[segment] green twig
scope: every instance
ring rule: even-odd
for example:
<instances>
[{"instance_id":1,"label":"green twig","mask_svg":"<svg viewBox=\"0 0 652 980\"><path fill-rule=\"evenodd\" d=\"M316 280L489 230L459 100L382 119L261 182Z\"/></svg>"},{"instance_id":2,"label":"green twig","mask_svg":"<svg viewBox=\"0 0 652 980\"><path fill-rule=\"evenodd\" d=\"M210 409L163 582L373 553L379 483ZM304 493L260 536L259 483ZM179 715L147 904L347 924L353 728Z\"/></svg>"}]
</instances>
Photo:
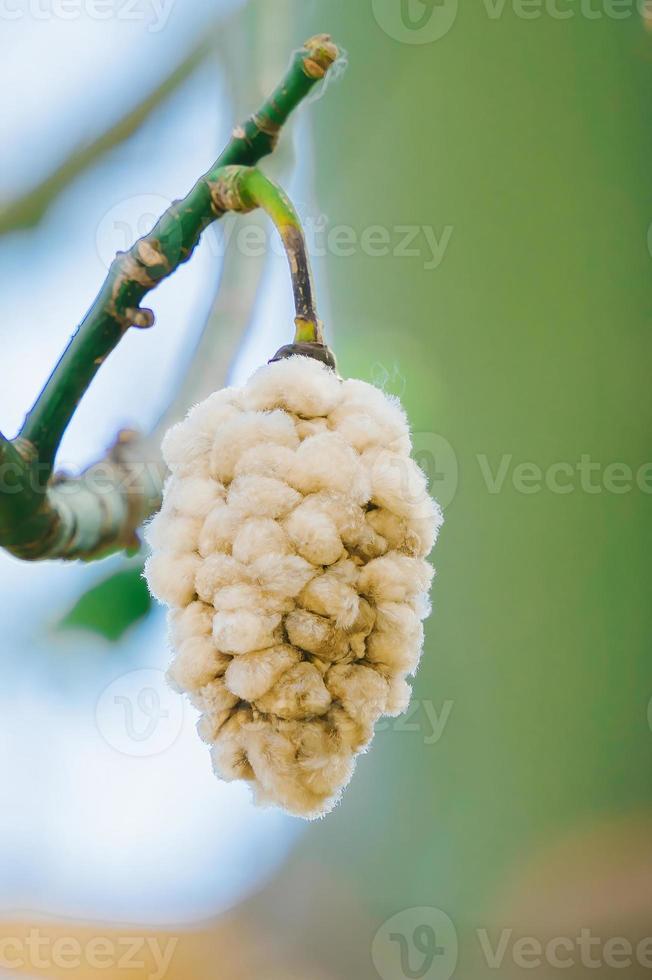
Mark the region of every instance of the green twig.
<instances>
[{"instance_id":1,"label":"green twig","mask_svg":"<svg viewBox=\"0 0 652 980\"><path fill-rule=\"evenodd\" d=\"M0 483L0 544L20 557L33 559L46 557L89 558L133 543L136 526L152 511L160 486L160 468L137 465L124 448L132 441L121 439L107 460L110 469L101 494L87 478L94 475L93 468L76 480L51 478L56 453L62 437L82 397L99 368L130 326L148 327L153 324L153 313L140 307L144 296L191 256L203 230L224 212L219 176L224 166L239 165L251 166L274 149L281 128L291 112L326 73L339 54L327 35L318 35L296 53L284 79L260 110L235 130L225 151L182 201L175 202L158 221L152 232L114 260L104 285L39 396L14 443L0 442L0 465L9 476L14 491L6 492ZM135 468L142 485L133 486Z\"/></svg>"},{"instance_id":2,"label":"green twig","mask_svg":"<svg viewBox=\"0 0 652 980\"><path fill-rule=\"evenodd\" d=\"M142 238L127 252L119 253L100 292L26 419L20 435L35 446L40 460L51 468L62 437L82 397L102 364L131 324L144 328L154 323L151 311L141 309L140 305L146 294L190 258L204 229L223 213L214 203L213 190L215 171L232 164L252 165L273 150L281 127L291 112L326 72L337 56L337 48L323 35L312 39L296 54L286 77L260 110L235 131L229 144L211 169L203 175L184 199L174 203L159 220L150 234Z\"/></svg>"},{"instance_id":3,"label":"green twig","mask_svg":"<svg viewBox=\"0 0 652 980\"><path fill-rule=\"evenodd\" d=\"M216 171L213 176L212 189L214 204L219 210L245 213L260 207L267 213L274 223L282 239L288 260L293 288L295 307L295 342L307 342L323 344L322 327L316 312L313 281L304 233L296 210L283 190L256 168L239 166L229 166Z\"/></svg>"}]
</instances>

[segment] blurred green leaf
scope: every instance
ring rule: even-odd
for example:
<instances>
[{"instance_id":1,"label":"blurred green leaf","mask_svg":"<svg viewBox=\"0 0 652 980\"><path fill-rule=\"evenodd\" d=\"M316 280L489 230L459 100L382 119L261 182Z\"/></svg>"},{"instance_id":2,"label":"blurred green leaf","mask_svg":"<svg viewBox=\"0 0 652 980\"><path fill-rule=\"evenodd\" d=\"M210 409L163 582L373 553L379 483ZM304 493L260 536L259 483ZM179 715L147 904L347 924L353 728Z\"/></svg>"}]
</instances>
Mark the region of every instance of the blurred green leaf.
<instances>
[{"instance_id":1,"label":"blurred green leaf","mask_svg":"<svg viewBox=\"0 0 652 980\"><path fill-rule=\"evenodd\" d=\"M57 631L72 629L87 630L98 634L113 642L118 641L130 627L147 615L152 605L152 600L142 576L142 564L135 567L121 570L107 577L81 596L73 607L56 626Z\"/></svg>"}]
</instances>

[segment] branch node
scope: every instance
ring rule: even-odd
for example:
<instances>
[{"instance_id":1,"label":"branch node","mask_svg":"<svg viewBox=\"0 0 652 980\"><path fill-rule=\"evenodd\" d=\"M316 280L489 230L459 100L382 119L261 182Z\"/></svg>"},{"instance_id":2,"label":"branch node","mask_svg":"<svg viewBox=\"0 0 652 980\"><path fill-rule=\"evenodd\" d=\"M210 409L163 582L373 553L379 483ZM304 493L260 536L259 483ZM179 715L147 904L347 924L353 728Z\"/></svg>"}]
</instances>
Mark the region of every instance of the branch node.
<instances>
[{"instance_id":1,"label":"branch node","mask_svg":"<svg viewBox=\"0 0 652 980\"><path fill-rule=\"evenodd\" d=\"M220 168L217 180L205 179L210 192L212 207L216 215L221 215L229 211L241 213L247 213L255 209L257 205L247 194L244 186L242 165L231 165Z\"/></svg>"},{"instance_id":2,"label":"branch node","mask_svg":"<svg viewBox=\"0 0 652 980\"><path fill-rule=\"evenodd\" d=\"M158 242L144 238L137 241L136 248L139 260L149 269L156 268L162 268L167 272L170 268L170 264L166 255L160 250Z\"/></svg>"},{"instance_id":3,"label":"branch node","mask_svg":"<svg viewBox=\"0 0 652 980\"><path fill-rule=\"evenodd\" d=\"M304 48L310 53L302 59L303 69L307 76L314 79L321 79L339 56L339 51L337 47L332 41L331 36L327 34L318 34L305 41Z\"/></svg>"},{"instance_id":4,"label":"branch node","mask_svg":"<svg viewBox=\"0 0 652 980\"><path fill-rule=\"evenodd\" d=\"M273 119L268 114L260 113L254 113L250 118L251 123L255 126L258 131L268 136L270 140L270 150L274 149L279 139L281 128L281 124Z\"/></svg>"},{"instance_id":5,"label":"branch node","mask_svg":"<svg viewBox=\"0 0 652 980\"><path fill-rule=\"evenodd\" d=\"M154 325L155 319L153 311L147 308L127 308L124 312L125 320L129 321L129 325L133 326L140 329L147 329Z\"/></svg>"},{"instance_id":6,"label":"branch node","mask_svg":"<svg viewBox=\"0 0 652 980\"><path fill-rule=\"evenodd\" d=\"M118 294L123 285L127 282L134 282L141 286L147 290L152 289L156 284L155 280L151 276L142 262L137 259L129 252L119 252L116 257L112 266L112 271L115 272L115 277L112 290L114 297Z\"/></svg>"}]
</instances>

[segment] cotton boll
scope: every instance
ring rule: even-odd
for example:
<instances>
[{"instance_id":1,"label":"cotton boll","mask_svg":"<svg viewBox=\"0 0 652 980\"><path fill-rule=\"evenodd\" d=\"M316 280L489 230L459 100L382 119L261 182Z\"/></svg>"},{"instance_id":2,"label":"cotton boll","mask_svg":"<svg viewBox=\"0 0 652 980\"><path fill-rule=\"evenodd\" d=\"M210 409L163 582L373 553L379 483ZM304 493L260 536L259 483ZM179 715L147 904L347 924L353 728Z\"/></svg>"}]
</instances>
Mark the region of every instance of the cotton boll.
<instances>
[{"instance_id":1,"label":"cotton boll","mask_svg":"<svg viewBox=\"0 0 652 980\"><path fill-rule=\"evenodd\" d=\"M335 576L340 581L348 585L357 590L357 585L359 574L359 566L358 562L347 557L344 557L327 570L328 577Z\"/></svg>"},{"instance_id":2,"label":"cotton boll","mask_svg":"<svg viewBox=\"0 0 652 980\"><path fill-rule=\"evenodd\" d=\"M191 554L197 552L199 545L199 539L202 523L200 518L180 517L174 521L174 526L170 528L166 538L167 546L171 551L180 554Z\"/></svg>"},{"instance_id":3,"label":"cotton boll","mask_svg":"<svg viewBox=\"0 0 652 980\"><path fill-rule=\"evenodd\" d=\"M170 606L185 606L195 598L195 578L200 559L193 555L180 555L165 551L159 551L146 559L144 573L151 592L159 601Z\"/></svg>"},{"instance_id":4,"label":"cotton boll","mask_svg":"<svg viewBox=\"0 0 652 980\"><path fill-rule=\"evenodd\" d=\"M411 445L409 435L409 428L404 411L399 401L395 396L386 394L374 386L357 379L346 379L343 383L342 397L339 412L339 417L358 414L369 415L382 431L382 444L386 446L393 445L393 448L406 453L410 453Z\"/></svg>"},{"instance_id":5,"label":"cotton boll","mask_svg":"<svg viewBox=\"0 0 652 980\"><path fill-rule=\"evenodd\" d=\"M257 806L281 805L288 813L296 813L296 806L304 804L304 792L293 776L293 746L289 739L279 734L269 725L263 730L257 731L249 737L248 754L252 761L255 778L253 785L254 800Z\"/></svg>"},{"instance_id":6,"label":"cotton boll","mask_svg":"<svg viewBox=\"0 0 652 980\"><path fill-rule=\"evenodd\" d=\"M350 643L345 633L335 627L332 621L303 609L295 609L285 617L284 624L290 642L295 646L322 659L333 661L344 659L350 655Z\"/></svg>"},{"instance_id":7,"label":"cotton boll","mask_svg":"<svg viewBox=\"0 0 652 980\"><path fill-rule=\"evenodd\" d=\"M148 544L154 549L164 548L176 554L192 553L196 551L198 547L200 531L202 524L201 520L172 513L168 511L156 515L145 528L145 538Z\"/></svg>"},{"instance_id":8,"label":"cotton boll","mask_svg":"<svg viewBox=\"0 0 652 980\"><path fill-rule=\"evenodd\" d=\"M386 434L381 424L375 421L371 415L355 411L351 412L349 406L340 406L329 417L329 424L349 445L360 453L375 446L382 447L385 443Z\"/></svg>"},{"instance_id":9,"label":"cotton boll","mask_svg":"<svg viewBox=\"0 0 652 980\"><path fill-rule=\"evenodd\" d=\"M378 606L376 612L376 625L366 644L366 657L370 662L388 665L407 674L413 673L417 667L423 645L424 633L422 623L409 605L402 603L385 603Z\"/></svg>"},{"instance_id":10,"label":"cotton boll","mask_svg":"<svg viewBox=\"0 0 652 980\"><path fill-rule=\"evenodd\" d=\"M271 713L280 718L287 720L301 719L323 714L329 709L331 698L319 671L309 662L301 662L288 669L268 692L256 701L256 708L265 713Z\"/></svg>"},{"instance_id":11,"label":"cotton boll","mask_svg":"<svg viewBox=\"0 0 652 980\"><path fill-rule=\"evenodd\" d=\"M377 601L402 602L409 600L411 596L428 589L433 575L433 570L427 562L390 551L387 555L371 560L360 572L359 587L361 592Z\"/></svg>"},{"instance_id":12,"label":"cotton boll","mask_svg":"<svg viewBox=\"0 0 652 980\"><path fill-rule=\"evenodd\" d=\"M227 498L228 503L239 516L241 520L251 516L266 517L275 519L283 517L299 504L302 497L285 483L277 479L254 475L244 475L236 478L230 486Z\"/></svg>"},{"instance_id":13,"label":"cotton boll","mask_svg":"<svg viewBox=\"0 0 652 980\"><path fill-rule=\"evenodd\" d=\"M239 515L221 500L215 504L202 523L198 539L198 549L201 556L206 558L217 552L231 553L232 543L240 525Z\"/></svg>"},{"instance_id":14,"label":"cotton boll","mask_svg":"<svg viewBox=\"0 0 652 980\"><path fill-rule=\"evenodd\" d=\"M388 697L384 713L391 717L396 717L405 712L410 702L412 691L410 686L404 678L396 675L393 675L388 678Z\"/></svg>"},{"instance_id":15,"label":"cotton boll","mask_svg":"<svg viewBox=\"0 0 652 980\"><path fill-rule=\"evenodd\" d=\"M267 693L285 672L299 661L299 652L285 643L270 648L248 652L232 659L226 671L225 682L228 688L240 698L253 702Z\"/></svg>"},{"instance_id":16,"label":"cotton boll","mask_svg":"<svg viewBox=\"0 0 652 980\"><path fill-rule=\"evenodd\" d=\"M331 617L335 627L348 637L348 642L357 657L364 657L364 639L370 633L375 621L375 613L370 604L360 597L355 590L337 575L329 572L313 579L300 595L299 602L304 609L323 617ZM338 644L338 650L342 647L346 648L346 641ZM349 654L347 649L344 655ZM337 637L342 635L339 631Z\"/></svg>"},{"instance_id":17,"label":"cotton boll","mask_svg":"<svg viewBox=\"0 0 652 980\"><path fill-rule=\"evenodd\" d=\"M237 399L238 389L231 387L221 389L209 395L206 399L192 407L187 416L187 422L193 431L211 436L221 428L225 423L239 414L239 409L236 403Z\"/></svg>"},{"instance_id":18,"label":"cotton boll","mask_svg":"<svg viewBox=\"0 0 652 980\"><path fill-rule=\"evenodd\" d=\"M296 507L284 523L284 528L297 551L301 556L314 565L330 565L338 561L345 554L342 541L335 525L331 518L317 507L311 505L308 500Z\"/></svg>"},{"instance_id":19,"label":"cotton boll","mask_svg":"<svg viewBox=\"0 0 652 980\"><path fill-rule=\"evenodd\" d=\"M283 528L275 521L269 518L252 518L239 525L232 549L233 557L239 561L245 563L255 562L260 556L274 556L287 555L291 550L291 544Z\"/></svg>"},{"instance_id":20,"label":"cotton boll","mask_svg":"<svg viewBox=\"0 0 652 980\"><path fill-rule=\"evenodd\" d=\"M212 602L216 592L227 585L236 582L245 582L247 577L245 567L238 562L231 556L217 552L209 556L198 563L196 574L196 592L200 599L208 603Z\"/></svg>"},{"instance_id":21,"label":"cotton boll","mask_svg":"<svg viewBox=\"0 0 652 980\"><path fill-rule=\"evenodd\" d=\"M214 394L190 410L186 419L171 428L163 438L162 451L164 460L173 472L188 472L193 469L198 476L200 467L208 476L208 462L214 434L225 423L239 414L237 408L231 404L229 394L233 390L225 389Z\"/></svg>"},{"instance_id":22,"label":"cotton boll","mask_svg":"<svg viewBox=\"0 0 652 980\"><path fill-rule=\"evenodd\" d=\"M260 588L248 581L239 581L234 584L221 587L213 595L213 605L216 611L230 611L260 609L264 604Z\"/></svg>"},{"instance_id":23,"label":"cotton boll","mask_svg":"<svg viewBox=\"0 0 652 980\"><path fill-rule=\"evenodd\" d=\"M214 609L219 611L254 610L270 614L284 614L290 612L294 607L294 600L272 592L263 592L259 584L255 581L224 587L216 592L213 601Z\"/></svg>"},{"instance_id":24,"label":"cotton boll","mask_svg":"<svg viewBox=\"0 0 652 980\"><path fill-rule=\"evenodd\" d=\"M176 656L167 673L168 680L177 691L195 691L224 673L232 659L217 651L211 638L202 636L191 636L182 643Z\"/></svg>"},{"instance_id":25,"label":"cotton boll","mask_svg":"<svg viewBox=\"0 0 652 980\"><path fill-rule=\"evenodd\" d=\"M248 733L247 751L256 777L253 787L255 800L258 805L281 805L288 813L310 819L323 815L332 805L326 794L314 792L309 785L311 774L303 772L302 765L297 758L300 750L299 737L306 728L315 723L295 722L279 722L278 725L258 725ZM317 763L327 767L330 758L321 756Z\"/></svg>"},{"instance_id":26,"label":"cotton boll","mask_svg":"<svg viewBox=\"0 0 652 980\"><path fill-rule=\"evenodd\" d=\"M254 789L259 804L280 803L289 813L309 819L322 816L334 806L339 798L342 788L353 772L353 759L341 742L334 727L320 719L311 721L282 721L256 730L248 744L248 750L257 779Z\"/></svg>"},{"instance_id":27,"label":"cotton boll","mask_svg":"<svg viewBox=\"0 0 652 980\"><path fill-rule=\"evenodd\" d=\"M244 407L256 411L274 408L281 408L305 418L312 418L328 415L335 407L340 399L342 384L335 374L323 364L313 358L294 356L261 367L252 376L243 389L241 400Z\"/></svg>"},{"instance_id":28,"label":"cotton boll","mask_svg":"<svg viewBox=\"0 0 652 980\"><path fill-rule=\"evenodd\" d=\"M233 479L237 464L244 452L260 444L271 443L291 448L297 447L299 440L292 420L285 412L277 411L265 413L248 411L235 416L218 429L214 435L211 457L211 473L219 481L226 484Z\"/></svg>"},{"instance_id":29,"label":"cotton boll","mask_svg":"<svg viewBox=\"0 0 652 980\"><path fill-rule=\"evenodd\" d=\"M365 562L385 554L388 549L387 541L375 532L373 528L366 523L361 513L357 522L350 525L341 532L343 542L352 556L360 558Z\"/></svg>"},{"instance_id":30,"label":"cotton boll","mask_svg":"<svg viewBox=\"0 0 652 980\"><path fill-rule=\"evenodd\" d=\"M214 742L221 728L228 720L232 714L232 710L239 700L225 685L224 679L220 677L211 681L201 688L194 700L196 705L202 713L197 727L200 738L209 743Z\"/></svg>"},{"instance_id":31,"label":"cotton boll","mask_svg":"<svg viewBox=\"0 0 652 980\"><path fill-rule=\"evenodd\" d=\"M334 705L327 715L328 720L336 731L342 744L349 752L358 753L364 750L370 742L374 733L374 727L373 723L354 720L340 705Z\"/></svg>"},{"instance_id":32,"label":"cotton boll","mask_svg":"<svg viewBox=\"0 0 652 980\"><path fill-rule=\"evenodd\" d=\"M376 607L375 627L380 631L391 632L404 636L421 636L422 626L418 617L409 604L401 602L379 603Z\"/></svg>"},{"instance_id":33,"label":"cotton boll","mask_svg":"<svg viewBox=\"0 0 652 980\"><path fill-rule=\"evenodd\" d=\"M329 426L327 420L322 418L312 419L302 419L298 416L295 421L295 427L298 435L301 440L329 431Z\"/></svg>"},{"instance_id":34,"label":"cotton boll","mask_svg":"<svg viewBox=\"0 0 652 980\"><path fill-rule=\"evenodd\" d=\"M293 733L295 743L298 743L297 760L299 764L303 784L312 795L323 798L324 811L331 810L339 798L342 786L350 779L354 766L352 756L338 737L337 730L325 720L317 719L301 726L299 730L291 728L286 729ZM288 726L298 724L289 722Z\"/></svg>"},{"instance_id":35,"label":"cotton boll","mask_svg":"<svg viewBox=\"0 0 652 980\"><path fill-rule=\"evenodd\" d=\"M166 545L166 539L173 530L175 522L175 514L168 508L163 508L143 527L143 536L146 543L153 549L163 549Z\"/></svg>"},{"instance_id":36,"label":"cotton boll","mask_svg":"<svg viewBox=\"0 0 652 980\"><path fill-rule=\"evenodd\" d=\"M368 523L386 540L389 548L393 550L400 551L412 557L423 558L431 551L437 535L437 531L442 521L441 513L433 505L432 516L427 519L412 519L400 517L383 508L379 508L369 511L366 518Z\"/></svg>"},{"instance_id":37,"label":"cotton boll","mask_svg":"<svg viewBox=\"0 0 652 980\"><path fill-rule=\"evenodd\" d=\"M297 511L302 514L309 515L314 522L323 516L330 518L350 556L361 558L365 561L384 553L387 549L386 544L365 521L365 513L357 503L344 493L331 491L323 491L306 496Z\"/></svg>"},{"instance_id":38,"label":"cotton boll","mask_svg":"<svg viewBox=\"0 0 652 980\"><path fill-rule=\"evenodd\" d=\"M199 601L194 601L181 609L171 610L168 614L168 630L171 644L175 649L179 649L183 642L192 637L209 637L212 632L212 623L214 612L213 606Z\"/></svg>"},{"instance_id":39,"label":"cotton boll","mask_svg":"<svg viewBox=\"0 0 652 980\"><path fill-rule=\"evenodd\" d=\"M373 725L385 711L388 693L388 685L384 678L369 666L357 664L337 664L329 670L326 680L326 684L333 698L339 702L350 717L364 725Z\"/></svg>"},{"instance_id":40,"label":"cotton boll","mask_svg":"<svg viewBox=\"0 0 652 980\"><path fill-rule=\"evenodd\" d=\"M382 507L371 510L367 513L367 522L387 543L388 547L394 551L400 551L414 558L424 558L430 554L437 538L437 534L443 521L442 513L433 499L430 516L426 518L407 518L399 517Z\"/></svg>"},{"instance_id":41,"label":"cotton boll","mask_svg":"<svg viewBox=\"0 0 652 980\"><path fill-rule=\"evenodd\" d=\"M366 641L366 661L375 666L382 666L404 675L413 674L417 669L421 653L421 643L413 638L407 638L375 630Z\"/></svg>"},{"instance_id":42,"label":"cotton boll","mask_svg":"<svg viewBox=\"0 0 652 980\"><path fill-rule=\"evenodd\" d=\"M193 409L185 422L166 437L166 452L173 474L164 489L162 512L146 530L155 553L146 566L152 589L170 604L169 633L176 654L169 672L171 682L188 694L201 713L200 733L210 744L215 771L225 779L247 779L258 803L276 805L310 820L333 808L353 771L356 754L368 746L377 716L405 710L411 693L404 677L416 669L423 644L422 618L429 612L428 591L433 571L424 560L434 540L442 516L425 491L425 477L409 458L410 440L406 419L398 402L365 382L342 381L316 360L294 357L264 366L245 388L217 394Z\"/></svg>"},{"instance_id":43,"label":"cotton boll","mask_svg":"<svg viewBox=\"0 0 652 980\"><path fill-rule=\"evenodd\" d=\"M290 642L295 646L310 653L317 654L327 643L332 634L332 625L328 619L309 612L297 609L286 616L284 623Z\"/></svg>"},{"instance_id":44,"label":"cotton boll","mask_svg":"<svg viewBox=\"0 0 652 980\"><path fill-rule=\"evenodd\" d=\"M272 443L260 443L246 450L240 457L234 468L234 476L249 475L255 475L272 477L282 480L293 464L294 456L294 450L284 445L279 445Z\"/></svg>"},{"instance_id":45,"label":"cotton boll","mask_svg":"<svg viewBox=\"0 0 652 980\"><path fill-rule=\"evenodd\" d=\"M348 633L357 635L364 637L368 636L371 632L375 625L376 619L376 608L369 603L361 596L359 599L357 615L351 626L345 630Z\"/></svg>"},{"instance_id":46,"label":"cotton boll","mask_svg":"<svg viewBox=\"0 0 652 980\"><path fill-rule=\"evenodd\" d=\"M277 639L275 632L281 621L281 613L266 613L254 610L241 609L232 611L220 611L215 615L213 623L213 636L219 650L225 653L235 655L242 654L274 645Z\"/></svg>"},{"instance_id":47,"label":"cotton boll","mask_svg":"<svg viewBox=\"0 0 652 980\"><path fill-rule=\"evenodd\" d=\"M341 628L352 627L358 614L359 598L357 592L333 571L328 571L321 575L313 578L303 590L299 599L300 604L306 609L325 617L332 616L336 625Z\"/></svg>"},{"instance_id":48,"label":"cotton boll","mask_svg":"<svg viewBox=\"0 0 652 980\"><path fill-rule=\"evenodd\" d=\"M218 776L226 781L241 779L248 780L254 780L254 772L249 762L246 749L247 727L252 721L252 713L250 708L243 707L236 710L220 728L215 737L211 750L211 758L214 770Z\"/></svg>"},{"instance_id":49,"label":"cotton boll","mask_svg":"<svg viewBox=\"0 0 652 980\"><path fill-rule=\"evenodd\" d=\"M362 458L367 467L371 480L371 499L374 504L386 508L400 517L428 517L432 509L431 501L428 493L426 475L410 457L400 453L384 449L379 452L364 453Z\"/></svg>"},{"instance_id":50,"label":"cotton boll","mask_svg":"<svg viewBox=\"0 0 652 980\"><path fill-rule=\"evenodd\" d=\"M252 579L261 589L265 593L278 598L294 598L317 572L313 565L297 555L279 555L269 554L257 559L249 565L249 573Z\"/></svg>"},{"instance_id":51,"label":"cotton boll","mask_svg":"<svg viewBox=\"0 0 652 980\"><path fill-rule=\"evenodd\" d=\"M173 472L183 465L187 465L205 455L210 447L210 440L200 434L195 433L187 421L183 421L170 428L163 439L161 448L164 461L169 468Z\"/></svg>"},{"instance_id":52,"label":"cotton boll","mask_svg":"<svg viewBox=\"0 0 652 980\"><path fill-rule=\"evenodd\" d=\"M311 494L324 490L344 494L353 502L363 504L369 499L371 491L369 477L357 454L337 433L326 432L304 440L296 451L292 467L287 476L288 483L303 494Z\"/></svg>"},{"instance_id":53,"label":"cotton boll","mask_svg":"<svg viewBox=\"0 0 652 980\"><path fill-rule=\"evenodd\" d=\"M432 611L432 607L429 593L419 593L411 598L409 604L418 619L423 620L427 619L430 615Z\"/></svg>"},{"instance_id":54,"label":"cotton boll","mask_svg":"<svg viewBox=\"0 0 652 980\"><path fill-rule=\"evenodd\" d=\"M224 488L213 479L200 477L189 477L182 479L174 476L166 488L166 504L183 516L195 519L204 519L212 509L214 505L224 498Z\"/></svg>"},{"instance_id":55,"label":"cotton boll","mask_svg":"<svg viewBox=\"0 0 652 980\"><path fill-rule=\"evenodd\" d=\"M430 514L425 514L428 508L424 505L419 508L419 517L411 517L408 522L409 529L417 536L419 544L414 553L420 557L427 557L436 542L439 531L444 521L443 513L436 501L430 500Z\"/></svg>"},{"instance_id":56,"label":"cotton boll","mask_svg":"<svg viewBox=\"0 0 652 980\"><path fill-rule=\"evenodd\" d=\"M395 550L401 550L405 548L408 540L409 532L407 521L383 507L376 507L366 513L366 521L378 534L385 539L390 549Z\"/></svg>"}]
</instances>

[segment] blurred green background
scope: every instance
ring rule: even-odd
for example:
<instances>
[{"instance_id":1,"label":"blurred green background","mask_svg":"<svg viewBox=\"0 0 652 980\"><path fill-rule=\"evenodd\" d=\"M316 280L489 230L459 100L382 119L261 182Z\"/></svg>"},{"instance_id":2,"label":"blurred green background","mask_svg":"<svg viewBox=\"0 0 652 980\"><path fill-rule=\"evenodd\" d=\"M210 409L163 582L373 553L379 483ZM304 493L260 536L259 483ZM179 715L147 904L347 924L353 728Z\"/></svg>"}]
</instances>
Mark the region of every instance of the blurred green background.
<instances>
[{"instance_id":1,"label":"blurred green background","mask_svg":"<svg viewBox=\"0 0 652 980\"><path fill-rule=\"evenodd\" d=\"M295 835L287 857L226 920L208 920L188 934L167 976L343 978L347 980L508 976L650 975L639 941L652 934L651 762L650 589L652 262L648 240L652 212L652 41L640 3L433 3L416 0L254 0L230 15L239 25L232 61L240 65L242 109L247 65L265 63L261 86L275 79L289 52L311 34L327 31L347 50L348 67L319 100L302 108L294 162L283 156L264 165L279 177L308 168L312 216L322 215L315 261L327 328L343 373L379 383L402 398L413 424L419 456L445 506L446 521L433 557L437 569L426 646L409 716L382 727L336 812ZM499 964L489 962L483 935L494 949L510 929ZM275 344L263 337L251 359L263 361ZM579 942L583 929L600 938L588 955ZM613 938L624 937L635 949L618 957ZM526 957L514 943L525 936L535 941Z\"/></svg>"}]
</instances>

